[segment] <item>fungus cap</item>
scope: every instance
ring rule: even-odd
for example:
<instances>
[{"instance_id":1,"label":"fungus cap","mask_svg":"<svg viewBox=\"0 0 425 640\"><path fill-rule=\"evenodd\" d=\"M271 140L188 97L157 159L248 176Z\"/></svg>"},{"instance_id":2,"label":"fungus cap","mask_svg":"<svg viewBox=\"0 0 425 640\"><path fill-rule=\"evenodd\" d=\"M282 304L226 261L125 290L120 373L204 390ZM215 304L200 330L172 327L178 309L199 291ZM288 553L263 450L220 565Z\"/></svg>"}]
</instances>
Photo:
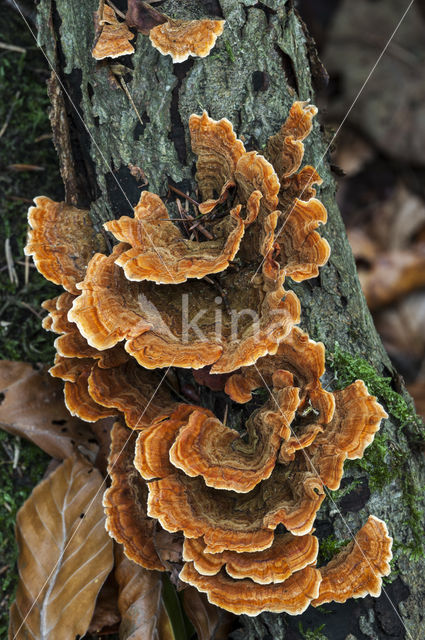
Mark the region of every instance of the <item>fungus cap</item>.
<instances>
[{"instance_id":1,"label":"fungus cap","mask_svg":"<svg viewBox=\"0 0 425 640\"><path fill-rule=\"evenodd\" d=\"M233 313L223 310L218 332L216 322L216 307L223 302L213 285L206 287L204 281L192 280L177 287L173 285L158 286L150 282L129 282L115 262L128 246L120 242L109 257L97 253L90 262L84 282L78 284L83 292L75 300L67 318L75 323L90 345L100 350L110 348L125 339L125 349L145 368L176 366L197 369L213 363L212 372L226 372L254 362L263 355L275 352L279 343L299 320L300 308L298 299L294 294L283 289L283 275L271 258L265 260L260 274L250 267L226 272L227 303Z\"/></svg>"},{"instance_id":2,"label":"fungus cap","mask_svg":"<svg viewBox=\"0 0 425 640\"><path fill-rule=\"evenodd\" d=\"M129 41L133 39L134 35L129 29L125 22L119 22L113 9L105 4L103 8L103 19L102 24L99 24L99 19L98 12L95 13L95 21L101 30L98 38L92 50L92 56L97 60L101 60L107 58L116 58L125 55L133 54L135 50L133 46Z\"/></svg>"},{"instance_id":3,"label":"fungus cap","mask_svg":"<svg viewBox=\"0 0 425 640\"><path fill-rule=\"evenodd\" d=\"M389 562L392 557L392 539L388 534L386 523L371 514L365 524L356 535L353 541L344 548L326 565L320 569L322 580L318 597L311 603L314 607L331 601L343 603L350 598L360 598L369 595L377 597L381 594L382 582L382 577L390 574L391 570Z\"/></svg>"},{"instance_id":4,"label":"fungus cap","mask_svg":"<svg viewBox=\"0 0 425 640\"><path fill-rule=\"evenodd\" d=\"M213 576L204 576L197 572L192 562L186 562L179 576L182 581L190 584L206 594L210 602L237 615L245 614L251 616L255 616L265 611L271 611L277 613L285 612L294 615L302 614L313 599L317 597L321 579L320 573L316 568L308 567L291 575L288 579L281 583L264 585L260 585L249 579L235 580L228 576L224 570Z\"/></svg>"},{"instance_id":5,"label":"fungus cap","mask_svg":"<svg viewBox=\"0 0 425 640\"><path fill-rule=\"evenodd\" d=\"M310 534L302 536L295 536L288 534L276 534L270 547L263 551L239 553L232 551L225 551L220 553L212 554L205 551L205 543L200 539L185 538L183 549L183 561L193 561L196 570L203 575L216 575L223 566L229 576L238 580L248 578L259 584L266 584L283 582L295 572L315 563L318 552L318 541L316 537Z\"/></svg>"},{"instance_id":6,"label":"fungus cap","mask_svg":"<svg viewBox=\"0 0 425 640\"><path fill-rule=\"evenodd\" d=\"M218 37L222 34L225 22L224 20L211 20L207 19L199 20L180 20L168 19L168 21L153 28L149 31L149 37L152 44L162 55L170 55L174 64L185 61L189 56L200 57L206 57L214 46Z\"/></svg>"},{"instance_id":7,"label":"fungus cap","mask_svg":"<svg viewBox=\"0 0 425 640\"><path fill-rule=\"evenodd\" d=\"M137 435L116 421L111 432L111 449L108 464L108 472L112 481L111 486L106 491L103 498L103 503L106 515L106 528L112 538L123 545L126 556L138 564L148 569L164 571L164 567L155 549L153 538L155 523L152 519L148 518L146 512L147 487L145 482L138 473L133 464L134 446Z\"/></svg>"},{"instance_id":8,"label":"fungus cap","mask_svg":"<svg viewBox=\"0 0 425 640\"><path fill-rule=\"evenodd\" d=\"M26 255L31 255L38 270L46 279L60 285L69 292L75 294L80 293L75 285L84 278L88 263L96 251L102 251L106 248L103 237L95 232L88 211L79 209L64 203L57 203L47 197L41 196L34 198L36 206L29 208L28 219L30 227L27 244L24 250Z\"/></svg>"},{"instance_id":9,"label":"fungus cap","mask_svg":"<svg viewBox=\"0 0 425 640\"><path fill-rule=\"evenodd\" d=\"M127 216L105 223L105 228L113 234L116 239L129 244L131 248L124 252L116 259L116 263L123 268L126 278L135 281L148 280L161 284L176 284L184 282L190 278L200 279L206 275L222 271L228 267L229 263L236 255L245 230L245 225L254 221L250 218L244 222L241 215L242 204L233 208L223 221L213 226L214 240L199 242L185 238L169 216L167 209L160 198L152 193L144 190L134 211L135 217L131 218Z\"/></svg>"}]
</instances>

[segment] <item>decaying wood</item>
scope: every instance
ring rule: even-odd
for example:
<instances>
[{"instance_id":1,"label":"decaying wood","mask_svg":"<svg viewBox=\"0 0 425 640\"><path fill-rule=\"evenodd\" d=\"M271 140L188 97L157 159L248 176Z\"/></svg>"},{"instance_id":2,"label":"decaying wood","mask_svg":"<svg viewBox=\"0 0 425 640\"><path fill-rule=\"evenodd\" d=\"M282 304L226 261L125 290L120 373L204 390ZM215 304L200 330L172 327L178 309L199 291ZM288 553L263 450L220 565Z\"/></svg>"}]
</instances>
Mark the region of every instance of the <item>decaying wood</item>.
<instances>
[{"instance_id":1,"label":"decaying wood","mask_svg":"<svg viewBox=\"0 0 425 640\"><path fill-rule=\"evenodd\" d=\"M249 0L164 0L160 11L177 18L225 18L226 29L207 59L192 59L174 66L169 56L162 56L151 45L148 37L138 33L133 57L119 59L125 70L125 83L143 122L142 126L127 96L114 81L107 62L98 63L90 56L94 38L93 12L97 9L97 0L80 3L77 12L67 0L41 0L39 7L39 37L70 97L58 98L56 81L52 81L56 103L55 134L69 203L89 207L95 224L127 214L140 197L140 183L129 167L137 167L149 183L147 188L165 198L169 181L197 201L193 171L194 157L190 150L187 126L189 115L206 109L212 118L228 117L248 148L263 149L269 136L276 133L295 99L313 99L312 78L319 66L308 58L313 46L289 0L265 0L256 4ZM327 160L327 146L317 121L306 145L305 162L316 166L324 181L319 195L330 215L323 233L332 247L331 257L317 279L296 285L287 284L299 295L303 311L302 325L314 340L322 340L330 353L337 342L343 350L367 359L377 370L398 380L373 326L360 286L340 215L335 204L335 187ZM415 638L424 636L423 597L425 586L425 559L411 560L402 552L394 565L398 575L378 600L368 598L326 607L328 613L310 610L295 619L285 615L263 614L255 618L242 617L235 637L251 640L300 638L299 621L305 630L325 624L324 634L333 640ZM318 532L323 538L335 532L342 539L350 538L348 530L358 531L371 512L388 522L391 533L399 543L408 543L412 536L408 523L410 511L399 477L381 491L362 493L341 515L329 499L317 520ZM388 459L402 452L409 460L404 472L418 488L425 483L423 455L414 442L417 438L416 428L407 425L402 433L394 420L387 420L384 429L389 441ZM418 519L424 518L425 498L415 504ZM367 485L366 475L357 469L349 474ZM332 389L332 375L327 380ZM124 1L118 7L125 11Z\"/></svg>"}]
</instances>

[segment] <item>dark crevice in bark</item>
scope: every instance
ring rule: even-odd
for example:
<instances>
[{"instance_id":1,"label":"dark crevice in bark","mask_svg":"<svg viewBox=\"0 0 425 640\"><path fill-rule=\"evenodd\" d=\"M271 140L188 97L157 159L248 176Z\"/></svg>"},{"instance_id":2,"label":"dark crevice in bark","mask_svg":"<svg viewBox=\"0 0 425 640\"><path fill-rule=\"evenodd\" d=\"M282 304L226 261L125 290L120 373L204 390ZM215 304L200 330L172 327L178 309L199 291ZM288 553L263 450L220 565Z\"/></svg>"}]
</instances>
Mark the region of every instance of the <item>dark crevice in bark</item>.
<instances>
[{"instance_id":1,"label":"dark crevice in bark","mask_svg":"<svg viewBox=\"0 0 425 640\"><path fill-rule=\"evenodd\" d=\"M290 56L287 54L276 44L274 48L280 58L282 67L284 71L287 83L291 88L295 90L296 94L299 95L299 88L296 74L293 62Z\"/></svg>"},{"instance_id":2,"label":"dark crevice in bark","mask_svg":"<svg viewBox=\"0 0 425 640\"><path fill-rule=\"evenodd\" d=\"M124 215L133 216L133 208L137 203L140 197L141 190L135 177L130 172L129 168L123 165L116 171L113 167L111 172L105 173L108 194L115 217L119 217ZM132 204L130 205L128 201Z\"/></svg>"},{"instance_id":3,"label":"dark crevice in bark","mask_svg":"<svg viewBox=\"0 0 425 640\"><path fill-rule=\"evenodd\" d=\"M134 129L134 140L138 140L139 139L143 136L146 126L150 121L150 118L146 110L141 114L141 118L142 122L138 121Z\"/></svg>"},{"instance_id":4,"label":"dark crevice in bark","mask_svg":"<svg viewBox=\"0 0 425 640\"><path fill-rule=\"evenodd\" d=\"M219 0L202 0L202 4L206 15L221 18L225 17L222 11Z\"/></svg>"},{"instance_id":5,"label":"dark crevice in bark","mask_svg":"<svg viewBox=\"0 0 425 640\"><path fill-rule=\"evenodd\" d=\"M257 8L263 10L265 14L267 19L267 23L269 24L272 17L273 16L277 13L277 11L268 6L261 2L257 2L252 8Z\"/></svg>"},{"instance_id":6,"label":"dark crevice in bark","mask_svg":"<svg viewBox=\"0 0 425 640\"><path fill-rule=\"evenodd\" d=\"M179 93L184 79L191 69L194 63L194 58L190 58L184 62L174 65L173 71L178 80L177 84L172 91L171 108L170 106L172 130L169 134L169 138L174 144L177 154L179 162L185 166L187 163L187 152L185 136L185 127L182 121L179 109Z\"/></svg>"}]
</instances>

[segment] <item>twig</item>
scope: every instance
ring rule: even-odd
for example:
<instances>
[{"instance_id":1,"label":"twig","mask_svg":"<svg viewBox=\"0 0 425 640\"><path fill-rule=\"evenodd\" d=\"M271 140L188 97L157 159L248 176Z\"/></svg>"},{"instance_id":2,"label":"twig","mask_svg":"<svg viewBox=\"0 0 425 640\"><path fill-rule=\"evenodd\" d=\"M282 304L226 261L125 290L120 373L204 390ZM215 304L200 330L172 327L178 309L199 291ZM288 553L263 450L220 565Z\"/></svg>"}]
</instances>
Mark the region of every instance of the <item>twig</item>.
<instances>
[{"instance_id":1,"label":"twig","mask_svg":"<svg viewBox=\"0 0 425 640\"><path fill-rule=\"evenodd\" d=\"M36 143L53 138L53 134L49 133L48 133L40 135L36 138L35 138L34 142Z\"/></svg>"},{"instance_id":2,"label":"twig","mask_svg":"<svg viewBox=\"0 0 425 640\"><path fill-rule=\"evenodd\" d=\"M120 83L130 102L132 107L134 110L138 118L141 125L143 126L144 124L139 112L136 106L127 86L122 76L119 76L119 79Z\"/></svg>"},{"instance_id":3,"label":"twig","mask_svg":"<svg viewBox=\"0 0 425 640\"><path fill-rule=\"evenodd\" d=\"M169 190L173 191L180 196L192 203L194 206L199 207L199 203L192 198L188 195L183 192L176 187L172 185L169 182L168 186Z\"/></svg>"},{"instance_id":4,"label":"twig","mask_svg":"<svg viewBox=\"0 0 425 640\"><path fill-rule=\"evenodd\" d=\"M10 238L6 238L5 243L5 253L6 261L8 269L9 278L12 284L17 285L19 284L19 280L14 266L14 262L10 244Z\"/></svg>"},{"instance_id":5,"label":"twig","mask_svg":"<svg viewBox=\"0 0 425 640\"><path fill-rule=\"evenodd\" d=\"M30 264L30 260L28 255L26 255L25 258L24 280L25 287L29 282L29 274ZM34 266L36 265L31 265Z\"/></svg>"},{"instance_id":6,"label":"twig","mask_svg":"<svg viewBox=\"0 0 425 640\"><path fill-rule=\"evenodd\" d=\"M103 24L104 8L105 0L99 0L98 15L99 24Z\"/></svg>"},{"instance_id":7,"label":"twig","mask_svg":"<svg viewBox=\"0 0 425 640\"><path fill-rule=\"evenodd\" d=\"M3 136L7 128L9 123L16 103L20 95L20 90L18 90L15 94L14 98L7 115L4 123L1 129L0 130L0 138Z\"/></svg>"},{"instance_id":8,"label":"twig","mask_svg":"<svg viewBox=\"0 0 425 640\"><path fill-rule=\"evenodd\" d=\"M231 315L231 309L228 303L226 295L223 289L219 283L208 276L204 276L203 280L204 280L215 287L218 291L223 301L224 306L229 315Z\"/></svg>"},{"instance_id":9,"label":"twig","mask_svg":"<svg viewBox=\"0 0 425 640\"><path fill-rule=\"evenodd\" d=\"M180 219L183 223L184 230L187 236L189 236L189 231L186 224L187 220L181 204L181 202L177 197L176 199L176 204L181 217Z\"/></svg>"},{"instance_id":10,"label":"twig","mask_svg":"<svg viewBox=\"0 0 425 640\"><path fill-rule=\"evenodd\" d=\"M3 49L19 53L26 53L26 49L22 47L10 44L4 42L0 42L0 49Z\"/></svg>"},{"instance_id":11,"label":"twig","mask_svg":"<svg viewBox=\"0 0 425 640\"><path fill-rule=\"evenodd\" d=\"M116 14L120 16L121 18L125 20L126 16L123 12L118 9L114 3L110 0L106 0L107 4L114 10Z\"/></svg>"},{"instance_id":12,"label":"twig","mask_svg":"<svg viewBox=\"0 0 425 640\"><path fill-rule=\"evenodd\" d=\"M223 420L223 426L226 426L227 421L228 417L228 412L229 406L227 402L225 405L225 408Z\"/></svg>"},{"instance_id":13,"label":"twig","mask_svg":"<svg viewBox=\"0 0 425 640\"><path fill-rule=\"evenodd\" d=\"M20 454L20 443L19 438L16 438L14 447L13 464L12 468L17 470Z\"/></svg>"}]
</instances>

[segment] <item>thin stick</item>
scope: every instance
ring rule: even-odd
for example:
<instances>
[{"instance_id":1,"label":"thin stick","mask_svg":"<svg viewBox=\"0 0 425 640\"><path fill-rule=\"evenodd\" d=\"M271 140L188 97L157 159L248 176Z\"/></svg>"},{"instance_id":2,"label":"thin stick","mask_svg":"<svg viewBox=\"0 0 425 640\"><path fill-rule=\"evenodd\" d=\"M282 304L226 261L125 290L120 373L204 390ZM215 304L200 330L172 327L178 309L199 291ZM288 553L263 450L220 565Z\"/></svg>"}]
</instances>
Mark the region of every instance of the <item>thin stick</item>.
<instances>
[{"instance_id":1,"label":"thin stick","mask_svg":"<svg viewBox=\"0 0 425 640\"><path fill-rule=\"evenodd\" d=\"M180 196L192 203L194 206L199 207L199 203L183 192L169 183L168 185L169 189L173 191Z\"/></svg>"},{"instance_id":2,"label":"thin stick","mask_svg":"<svg viewBox=\"0 0 425 640\"><path fill-rule=\"evenodd\" d=\"M144 124L139 112L129 91L127 86L122 76L119 76L119 81L131 104L133 109L135 112L138 118L141 125L143 126Z\"/></svg>"},{"instance_id":3,"label":"thin stick","mask_svg":"<svg viewBox=\"0 0 425 640\"><path fill-rule=\"evenodd\" d=\"M18 90L15 94L14 98L7 115L4 123L0 130L0 138L3 136L7 128L9 123L16 103L20 95L20 91Z\"/></svg>"},{"instance_id":4,"label":"thin stick","mask_svg":"<svg viewBox=\"0 0 425 640\"><path fill-rule=\"evenodd\" d=\"M0 48L3 49L19 53L27 53L26 49L21 47L3 42L0 42Z\"/></svg>"},{"instance_id":5,"label":"thin stick","mask_svg":"<svg viewBox=\"0 0 425 640\"><path fill-rule=\"evenodd\" d=\"M223 420L223 426L226 426L227 421L228 417L228 410L229 406L226 402L225 409Z\"/></svg>"},{"instance_id":6,"label":"thin stick","mask_svg":"<svg viewBox=\"0 0 425 640\"><path fill-rule=\"evenodd\" d=\"M126 15L117 8L111 0L106 0L107 4L114 10L116 14L120 16L121 18L125 20L126 16Z\"/></svg>"},{"instance_id":7,"label":"thin stick","mask_svg":"<svg viewBox=\"0 0 425 640\"><path fill-rule=\"evenodd\" d=\"M105 0L99 0L98 14L99 24L103 24L104 10L104 8Z\"/></svg>"}]
</instances>

